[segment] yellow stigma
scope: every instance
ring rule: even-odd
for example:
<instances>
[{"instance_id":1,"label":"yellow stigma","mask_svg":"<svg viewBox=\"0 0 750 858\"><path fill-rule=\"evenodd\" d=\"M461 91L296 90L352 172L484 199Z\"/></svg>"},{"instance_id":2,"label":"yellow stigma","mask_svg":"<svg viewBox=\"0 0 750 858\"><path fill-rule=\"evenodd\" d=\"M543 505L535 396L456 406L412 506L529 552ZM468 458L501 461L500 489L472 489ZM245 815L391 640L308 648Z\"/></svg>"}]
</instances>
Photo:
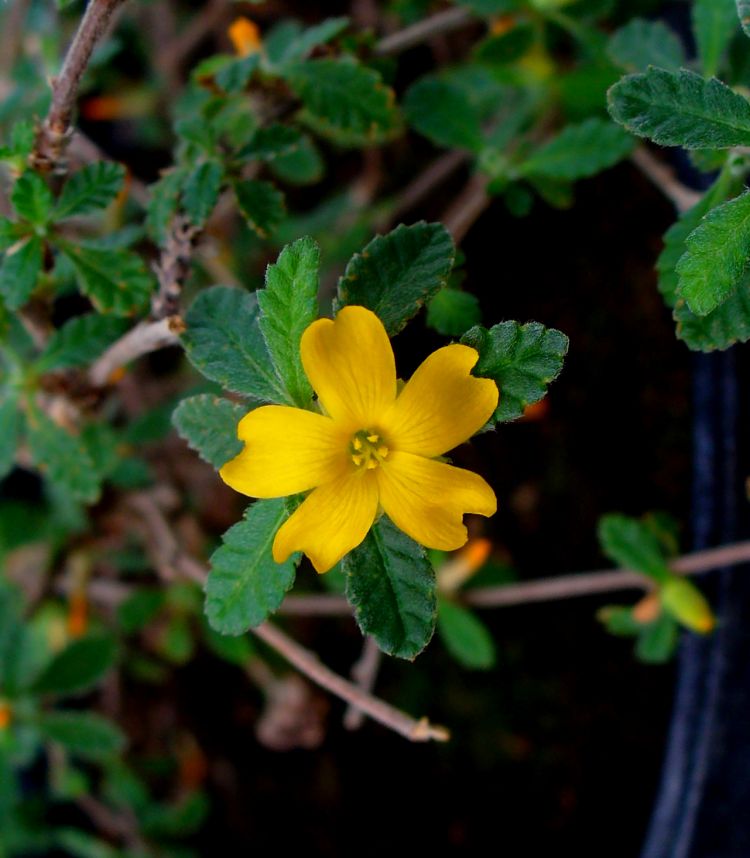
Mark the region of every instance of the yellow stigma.
<instances>
[{"instance_id":1,"label":"yellow stigma","mask_svg":"<svg viewBox=\"0 0 750 858\"><path fill-rule=\"evenodd\" d=\"M349 447L352 462L358 469L363 468L370 471L375 468L388 456L389 448L378 433L370 429L365 429L357 432L352 438Z\"/></svg>"}]
</instances>

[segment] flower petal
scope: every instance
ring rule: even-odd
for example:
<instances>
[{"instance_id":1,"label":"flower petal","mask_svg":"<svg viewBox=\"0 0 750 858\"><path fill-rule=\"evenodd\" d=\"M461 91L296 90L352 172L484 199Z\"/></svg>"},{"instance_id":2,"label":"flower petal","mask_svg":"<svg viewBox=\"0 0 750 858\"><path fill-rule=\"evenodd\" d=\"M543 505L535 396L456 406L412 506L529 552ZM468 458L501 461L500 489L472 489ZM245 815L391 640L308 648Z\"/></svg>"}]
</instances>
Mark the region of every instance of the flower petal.
<instances>
[{"instance_id":1,"label":"flower petal","mask_svg":"<svg viewBox=\"0 0 750 858\"><path fill-rule=\"evenodd\" d=\"M280 497L305 491L320 484L335 479L349 464L347 453L347 437L343 436L330 418L300 409L285 406L269 405L251 411L238 423L238 437L245 442L244 450L220 469L221 478L235 490L256 498Z\"/></svg>"},{"instance_id":2,"label":"flower petal","mask_svg":"<svg viewBox=\"0 0 750 858\"><path fill-rule=\"evenodd\" d=\"M387 335L382 323L374 313L364 307L348 306L340 310L335 320L319 319L306 329L301 339L301 358L306 374L326 411L335 421L345 424L351 432L370 427L393 402L396 394L396 376L394 355Z\"/></svg>"},{"instance_id":3,"label":"flower petal","mask_svg":"<svg viewBox=\"0 0 750 858\"><path fill-rule=\"evenodd\" d=\"M373 522L378 508L378 494L377 483L372 472L349 474L315 489L277 532L273 545L273 556L276 563L284 562L294 551L302 551L309 557L316 570L320 573L326 572L346 554L362 542Z\"/></svg>"},{"instance_id":4,"label":"flower petal","mask_svg":"<svg viewBox=\"0 0 750 858\"><path fill-rule=\"evenodd\" d=\"M470 372L480 356L474 348L458 344L453 344L437 350L424 360L400 393L397 400L378 424L393 449L429 457L438 456L466 441L486 423L496 408L499 395L496 383L490 379L473 377Z\"/></svg>"},{"instance_id":5,"label":"flower petal","mask_svg":"<svg viewBox=\"0 0 750 858\"><path fill-rule=\"evenodd\" d=\"M414 539L427 547L445 550L454 550L463 546L469 536L462 520L464 513L474 513L489 517L495 513L497 504L494 492L484 479L473 472L409 453L395 452L376 470L382 508L394 524Z\"/></svg>"}]
</instances>

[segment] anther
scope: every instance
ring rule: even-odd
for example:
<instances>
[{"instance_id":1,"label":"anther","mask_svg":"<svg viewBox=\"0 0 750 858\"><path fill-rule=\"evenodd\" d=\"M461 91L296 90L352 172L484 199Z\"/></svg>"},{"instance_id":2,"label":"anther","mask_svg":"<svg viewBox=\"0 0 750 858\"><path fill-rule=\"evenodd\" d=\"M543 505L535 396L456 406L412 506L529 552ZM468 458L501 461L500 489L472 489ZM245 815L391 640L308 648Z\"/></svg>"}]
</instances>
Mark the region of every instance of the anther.
<instances>
[{"instance_id":1,"label":"anther","mask_svg":"<svg viewBox=\"0 0 750 858\"><path fill-rule=\"evenodd\" d=\"M380 439L379 435L375 434L367 435L367 439L370 443L374 444L378 443Z\"/></svg>"}]
</instances>

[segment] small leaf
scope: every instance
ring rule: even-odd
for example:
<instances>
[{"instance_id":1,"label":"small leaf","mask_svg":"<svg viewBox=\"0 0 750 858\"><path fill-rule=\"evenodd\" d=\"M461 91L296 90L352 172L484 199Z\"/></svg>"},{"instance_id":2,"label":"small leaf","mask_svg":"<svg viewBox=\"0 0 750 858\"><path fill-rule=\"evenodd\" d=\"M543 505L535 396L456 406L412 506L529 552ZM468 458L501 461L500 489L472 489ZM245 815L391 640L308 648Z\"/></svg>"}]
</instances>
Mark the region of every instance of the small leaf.
<instances>
[{"instance_id":1,"label":"small leaf","mask_svg":"<svg viewBox=\"0 0 750 858\"><path fill-rule=\"evenodd\" d=\"M704 77L712 77L718 73L721 60L737 28L737 8L734 0L693 0L692 9L692 23Z\"/></svg>"},{"instance_id":2,"label":"small leaf","mask_svg":"<svg viewBox=\"0 0 750 858\"><path fill-rule=\"evenodd\" d=\"M206 586L206 615L212 628L223 634L238 635L263 622L279 607L286 593L294 583L295 571L301 555L296 554L280 565L273 560L271 549L276 532L288 517L289 511L285 499L256 500L248 509L243 520L229 529L223 536L223 544L213 554L210 560L210 571Z\"/></svg>"},{"instance_id":3,"label":"small leaf","mask_svg":"<svg viewBox=\"0 0 750 858\"><path fill-rule=\"evenodd\" d=\"M437 631L442 641L450 653L460 664L469 669L486 670L494 666L496 658L494 642L486 626L470 610L448 599L438 598Z\"/></svg>"},{"instance_id":4,"label":"small leaf","mask_svg":"<svg viewBox=\"0 0 750 858\"><path fill-rule=\"evenodd\" d=\"M607 53L613 62L628 71L633 72L645 71L651 65L675 72L687 62L680 38L672 30L662 22L635 18L615 32L611 38L607 47Z\"/></svg>"},{"instance_id":5,"label":"small leaf","mask_svg":"<svg viewBox=\"0 0 750 858\"><path fill-rule=\"evenodd\" d=\"M125 176L125 168L119 163L100 161L85 166L70 177L65 184L55 209L54 216L56 220L63 220L69 217L86 214L106 207L114 199L121 189Z\"/></svg>"},{"instance_id":6,"label":"small leaf","mask_svg":"<svg viewBox=\"0 0 750 858\"><path fill-rule=\"evenodd\" d=\"M286 212L284 196L271 182L257 180L246 180L237 182L233 185L239 208L249 227L262 238L267 238L270 234L282 221Z\"/></svg>"},{"instance_id":7,"label":"small leaf","mask_svg":"<svg viewBox=\"0 0 750 858\"><path fill-rule=\"evenodd\" d=\"M669 577L664 553L659 539L647 525L637 519L617 514L610 514L602 517L599 522L598 535L602 551L615 563L622 568L633 569L661 582Z\"/></svg>"},{"instance_id":8,"label":"small leaf","mask_svg":"<svg viewBox=\"0 0 750 858\"><path fill-rule=\"evenodd\" d=\"M750 37L750 0L736 0L736 6L742 28L745 34Z\"/></svg>"},{"instance_id":9,"label":"small leaf","mask_svg":"<svg viewBox=\"0 0 750 858\"><path fill-rule=\"evenodd\" d=\"M604 624L608 632L613 635L619 637L636 637L640 635L643 630L643 624L638 622L633 615L633 608L629 606L605 606L597 611L597 619Z\"/></svg>"},{"instance_id":10,"label":"small leaf","mask_svg":"<svg viewBox=\"0 0 750 858\"><path fill-rule=\"evenodd\" d=\"M116 645L113 637L102 635L91 635L73 641L56 655L33 684L32 691L38 695L48 694L61 695L68 695L89 690L96 685L113 666L116 654Z\"/></svg>"},{"instance_id":11,"label":"small leaf","mask_svg":"<svg viewBox=\"0 0 750 858\"><path fill-rule=\"evenodd\" d=\"M516 62L529 52L535 40L535 27L529 23L516 23L510 30L495 35L491 35L476 46L473 56L474 61L481 64L491 66L504 66Z\"/></svg>"},{"instance_id":12,"label":"small leaf","mask_svg":"<svg viewBox=\"0 0 750 858\"><path fill-rule=\"evenodd\" d=\"M259 310L256 295L237 288L216 285L199 293L185 317L187 330L181 337L187 356L193 365L207 378L227 389L259 401L293 404L274 371L270 355L258 323Z\"/></svg>"},{"instance_id":13,"label":"small leaf","mask_svg":"<svg viewBox=\"0 0 750 858\"><path fill-rule=\"evenodd\" d=\"M167 238L167 229L178 208L181 191L187 175L187 170L183 168L173 168L161 174L160 178L148 188L150 193L145 223L149 235L157 245L163 245Z\"/></svg>"},{"instance_id":14,"label":"small leaf","mask_svg":"<svg viewBox=\"0 0 750 858\"><path fill-rule=\"evenodd\" d=\"M256 293L261 312L259 324L278 376L288 393L289 399L301 408L309 407L312 396L312 389L302 366L300 355L300 342L303 331L318 317L318 275L320 252L316 243L307 236L285 247L274 264L267 266L265 288Z\"/></svg>"},{"instance_id":15,"label":"small leaf","mask_svg":"<svg viewBox=\"0 0 750 858\"><path fill-rule=\"evenodd\" d=\"M20 241L6 251L0 270L0 292L8 309L15 310L23 306L29 299L35 287L42 267L43 245L42 240L37 237L29 237Z\"/></svg>"},{"instance_id":16,"label":"small leaf","mask_svg":"<svg viewBox=\"0 0 750 858\"><path fill-rule=\"evenodd\" d=\"M22 416L17 397L9 391L5 391L4 395L0 394L0 480L6 476L13 467L15 460L22 423Z\"/></svg>"},{"instance_id":17,"label":"small leaf","mask_svg":"<svg viewBox=\"0 0 750 858\"><path fill-rule=\"evenodd\" d=\"M46 737L64 746L71 754L86 759L101 761L121 752L126 744L125 736L115 724L91 712L69 711L59 711L41 714L36 723L41 733Z\"/></svg>"},{"instance_id":18,"label":"small leaf","mask_svg":"<svg viewBox=\"0 0 750 858\"><path fill-rule=\"evenodd\" d=\"M385 236L377 236L359 253L352 257L338 285L337 309L350 304L365 306L378 315L390 336L397 334L423 305L445 285L453 266L456 251L451 236L442 224L420 222L410 226L401 225Z\"/></svg>"},{"instance_id":19,"label":"small leaf","mask_svg":"<svg viewBox=\"0 0 750 858\"><path fill-rule=\"evenodd\" d=\"M308 185L316 183L323 177L325 170L325 164L319 150L308 135L302 135L299 146L292 152L276 156L270 163L270 168L275 177L281 181L293 185Z\"/></svg>"},{"instance_id":20,"label":"small leaf","mask_svg":"<svg viewBox=\"0 0 750 858\"><path fill-rule=\"evenodd\" d=\"M238 159L254 159L266 161L272 161L278 158L287 156L297 151L301 147L302 135L298 129L280 124L274 124L256 130L250 142L237 153Z\"/></svg>"},{"instance_id":21,"label":"small leaf","mask_svg":"<svg viewBox=\"0 0 750 858\"><path fill-rule=\"evenodd\" d=\"M562 369L563 361L568 349L568 337L556 329L546 328L535 321L522 326L518 322L508 321L494 326L488 330L480 326L473 327L461 338L461 342L474 348L479 352L479 361L472 371L475 376L491 378L497 383L500 393L499 405L492 419L493 423L510 421L522 416L525 408L543 398L550 383L556 379Z\"/></svg>"},{"instance_id":22,"label":"small leaf","mask_svg":"<svg viewBox=\"0 0 750 858\"><path fill-rule=\"evenodd\" d=\"M327 19L312 27L302 30L296 21L285 21L273 29L266 38L264 46L268 58L272 65L282 67L305 58L315 47L326 43L341 33L349 25L349 19L345 17Z\"/></svg>"},{"instance_id":23,"label":"small leaf","mask_svg":"<svg viewBox=\"0 0 750 858\"><path fill-rule=\"evenodd\" d=\"M20 176L15 183L11 193L11 201L18 215L25 220L36 226L44 226L49 222L53 204L52 192L42 178L37 174L31 171L27 171Z\"/></svg>"},{"instance_id":24,"label":"small leaf","mask_svg":"<svg viewBox=\"0 0 750 858\"><path fill-rule=\"evenodd\" d=\"M36 364L37 371L43 372L87 365L101 354L108 346L125 333L129 325L127 319L91 313L70 319L59 329L52 334Z\"/></svg>"},{"instance_id":25,"label":"small leaf","mask_svg":"<svg viewBox=\"0 0 750 858\"><path fill-rule=\"evenodd\" d=\"M139 256L133 252L125 249L103 248L58 241L57 245L73 265L81 291L88 296L99 311L124 316L132 315L146 305L154 287L154 280Z\"/></svg>"},{"instance_id":26,"label":"small leaf","mask_svg":"<svg viewBox=\"0 0 750 858\"><path fill-rule=\"evenodd\" d=\"M664 613L656 621L645 626L638 639L636 646L636 656L643 662L656 664L668 662L674 653L678 642L678 627L672 617Z\"/></svg>"},{"instance_id":27,"label":"small leaf","mask_svg":"<svg viewBox=\"0 0 750 858\"><path fill-rule=\"evenodd\" d=\"M685 298L691 311L704 317L730 296L744 278L750 258L750 190L716 207L705 215L698 226L686 239L686 252L679 261L676 268L679 277L678 294Z\"/></svg>"},{"instance_id":28,"label":"small leaf","mask_svg":"<svg viewBox=\"0 0 750 858\"><path fill-rule=\"evenodd\" d=\"M193 225L202 227L216 205L223 177L223 169L220 163L213 161L203 161L186 178L183 190L182 200L185 211Z\"/></svg>"},{"instance_id":29,"label":"small leaf","mask_svg":"<svg viewBox=\"0 0 750 858\"><path fill-rule=\"evenodd\" d=\"M438 145L448 148L457 148L477 152L483 148L483 138L479 113L475 106L466 98L463 90L453 83L435 78L426 78L419 81L407 91L404 102L404 111L408 122L413 128Z\"/></svg>"},{"instance_id":30,"label":"small leaf","mask_svg":"<svg viewBox=\"0 0 750 858\"><path fill-rule=\"evenodd\" d=\"M305 105L299 119L312 127L316 132L341 144L355 146L382 141L397 128L398 116L394 106L393 90L384 85L379 74L372 69L362 66L348 58L322 59L292 65L286 74L290 86Z\"/></svg>"},{"instance_id":31,"label":"small leaf","mask_svg":"<svg viewBox=\"0 0 750 858\"><path fill-rule=\"evenodd\" d=\"M460 336L473 326L479 323L481 319L481 314L478 299L470 293L444 287L431 300L428 305L426 322L429 327L446 336Z\"/></svg>"},{"instance_id":32,"label":"small leaf","mask_svg":"<svg viewBox=\"0 0 750 858\"><path fill-rule=\"evenodd\" d=\"M660 595L662 606L674 619L687 628L700 634L706 634L713 630L715 623L715 618L708 602L699 589L689 580L676 576L672 576L661 588Z\"/></svg>"},{"instance_id":33,"label":"small leaf","mask_svg":"<svg viewBox=\"0 0 750 858\"><path fill-rule=\"evenodd\" d=\"M686 343L691 350L707 352L726 349L738 342L744 342L750 339L750 280L744 280L729 298L706 316L698 316L691 311L684 299L679 299L674 307L673 316L677 324L677 336Z\"/></svg>"},{"instance_id":34,"label":"small leaf","mask_svg":"<svg viewBox=\"0 0 750 858\"><path fill-rule=\"evenodd\" d=\"M203 394L184 399L173 412L172 421L181 437L199 454L202 459L218 469L241 452L243 445L237 438L237 426L239 421L247 412L247 408L222 398L208 394Z\"/></svg>"},{"instance_id":35,"label":"small leaf","mask_svg":"<svg viewBox=\"0 0 750 858\"><path fill-rule=\"evenodd\" d=\"M568 126L557 136L531 154L519 167L520 175L540 176L571 181L591 176L616 164L630 153L634 146L633 138L611 123L597 118L591 118L580 124Z\"/></svg>"},{"instance_id":36,"label":"small leaf","mask_svg":"<svg viewBox=\"0 0 750 858\"><path fill-rule=\"evenodd\" d=\"M344 558L343 567L346 577L346 596L355 610L355 618L363 634L372 636L381 650L390 655L412 660L427 646L434 632L437 607L435 575L423 548L395 527L384 515L373 527L364 541Z\"/></svg>"}]
</instances>

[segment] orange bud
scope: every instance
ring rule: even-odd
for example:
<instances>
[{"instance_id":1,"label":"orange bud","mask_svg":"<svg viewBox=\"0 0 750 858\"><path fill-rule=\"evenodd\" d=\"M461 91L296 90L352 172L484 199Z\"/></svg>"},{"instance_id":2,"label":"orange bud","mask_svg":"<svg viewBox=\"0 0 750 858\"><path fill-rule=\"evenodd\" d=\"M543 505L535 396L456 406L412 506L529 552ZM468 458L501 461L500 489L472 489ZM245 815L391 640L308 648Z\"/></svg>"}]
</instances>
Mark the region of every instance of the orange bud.
<instances>
[{"instance_id":1,"label":"orange bud","mask_svg":"<svg viewBox=\"0 0 750 858\"><path fill-rule=\"evenodd\" d=\"M547 417L549 410L548 399L543 399L535 403L526 406L521 419L529 422L542 420Z\"/></svg>"},{"instance_id":2,"label":"orange bud","mask_svg":"<svg viewBox=\"0 0 750 858\"><path fill-rule=\"evenodd\" d=\"M658 617L661 611L661 604L658 596L655 592L651 592L642 598L632 609L632 617L640 624L645 625L655 621Z\"/></svg>"},{"instance_id":3,"label":"orange bud","mask_svg":"<svg viewBox=\"0 0 750 858\"><path fill-rule=\"evenodd\" d=\"M490 30L491 34L497 36L502 35L512 30L516 22L514 17L510 15L504 15L492 19L490 26Z\"/></svg>"},{"instance_id":4,"label":"orange bud","mask_svg":"<svg viewBox=\"0 0 750 858\"><path fill-rule=\"evenodd\" d=\"M86 633L88 626L88 602L84 592L76 592L70 595L68 616L67 618L68 632L72 639L81 637Z\"/></svg>"},{"instance_id":5,"label":"orange bud","mask_svg":"<svg viewBox=\"0 0 750 858\"><path fill-rule=\"evenodd\" d=\"M445 564L438 571L438 578L440 589L444 592L453 592L474 575L485 563L492 549L492 544L490 540L485 538L477 538L470 540L464 548L459 551Z\"/></svg>"},{"instance_id":6,"label":"orange bud","mask_svg":"<svg viewBox=\"0 0 750 858\"><path fill-rule=\"evenodd\" d=\"M262 48L262 40L259 28L254 22L246 17L239 17L232 22L228 29L228 34L237 55L241 57L245 57L257 52Z\"/></svg>"},{"instance_id":7,"label":"orange bud","mask_svg":"<svg viewBox=\"0 0 750 858\"><path fill-rule=\"evenodd\" d=\"M12 720L12 711L10 705L5 700L0 700L0 730L4 730L8 728Z\"/></svg>"}]
</instances>

